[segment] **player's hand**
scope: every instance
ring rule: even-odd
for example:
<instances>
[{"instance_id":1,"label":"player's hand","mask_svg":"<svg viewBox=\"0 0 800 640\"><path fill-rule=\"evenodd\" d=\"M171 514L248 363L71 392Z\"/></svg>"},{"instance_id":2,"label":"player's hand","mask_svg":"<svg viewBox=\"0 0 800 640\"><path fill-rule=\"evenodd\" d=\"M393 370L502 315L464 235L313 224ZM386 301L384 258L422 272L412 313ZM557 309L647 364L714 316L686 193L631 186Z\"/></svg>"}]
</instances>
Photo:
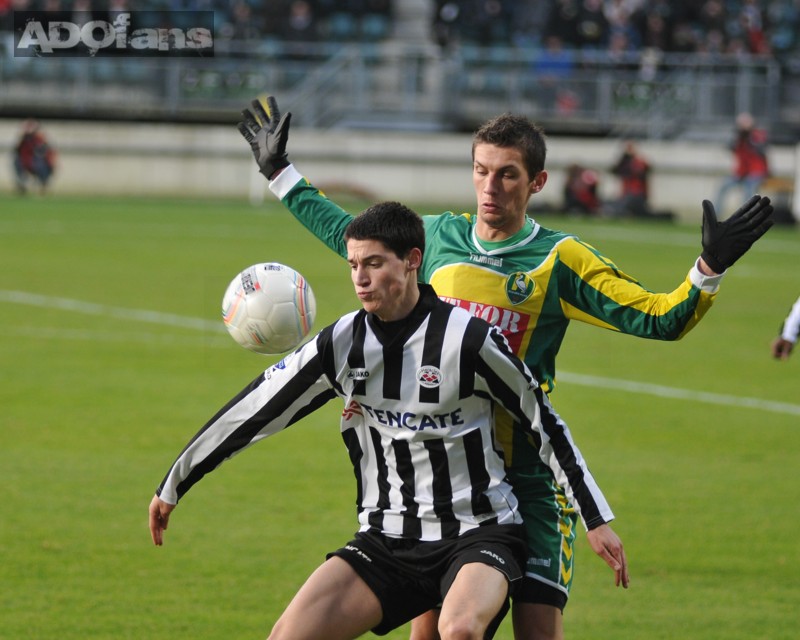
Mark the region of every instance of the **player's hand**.
<instances>
[{"instance_id":1,"label":"player's hand","mask_svg":"<svg viewBox=\"0 0 800 640\"><path fill-rule=\"evenodd\" d=\"M754 195L725 221L718 221L715 210L711 202L707 200L703 201L702 245L703 249L701 257L715 273L721 274L736 262L773 224L772 214L773 208L769 198Z\"/></svg>"},{"instance_id":2,"label":"player's hand","mask_svg":"<svg viewBox=\"0 0 800 640\"><path fill-rule=\"evenodd\" d=\"M615 572L615 585L628 588L629 584L629 575L627 562L622 542L615 532L606 523L587 532L587 538L592 548Z\"/></svg>"},{"instance_id":3,"label":"player's hand","mask_svg":"<svg viewBox=\"0 0 800 640\"><path fill-rule=\"evenodd\" d=\"M782 337L778 337L771 343L771 352L774 358L784 360L788 359L793 349L794 343L784 339Z\"/></svg>"},{"instance_id":4,"label":"player's hand","mask_svg":"<svg viewBox=\"0 0 800 640\"><path fill-rule=\"evenodd\" d=\"M157 546L163 545L163 532L167 529L170 513L174 510L176 505L171 505L163 501L157 495L152 498L149 508L149 526L153 542Z\"/></svg>"},{"instance_id":5,"label":"player's hand","mask_svg":"<svg viewBox=\"0 0 800 640\"><path fill-rule=\"evenodd\" d=\"M290 111L282 116L274 97L270 96L267 99L267 111L259 99L251 102L251 109L242 110L243 121L238 124L237 128L250 145L260 171L267 179L271 180L277 172L289 165L286 149L291 118Z\"/></svg>"}]
</instances>

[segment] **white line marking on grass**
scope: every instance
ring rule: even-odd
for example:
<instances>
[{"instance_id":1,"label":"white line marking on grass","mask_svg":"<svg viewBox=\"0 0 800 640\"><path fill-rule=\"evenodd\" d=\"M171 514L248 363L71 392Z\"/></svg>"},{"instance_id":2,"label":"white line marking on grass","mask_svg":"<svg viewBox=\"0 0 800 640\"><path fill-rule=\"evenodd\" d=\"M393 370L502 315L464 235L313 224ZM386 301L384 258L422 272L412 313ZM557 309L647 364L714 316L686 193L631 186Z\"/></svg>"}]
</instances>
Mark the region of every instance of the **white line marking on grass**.
<instances>
[{"instance_id":1,"label":"white line marking on grass","mask_svg":"<svg viewBox=\"0 0 800 640\"><path fill-rule=\"evenodd\" d=\"M653 384L596 376L565 372L558 373L558 379L578 385L622 391L675 399L680 399L732 407L739 407L792 415L800 415L800 405L754 398L676 388Z\"/></svg>"},{"instance_id":2,"label":"white line marking on grass","mask_svg":"<svg viewBox=\"0 0 800 640\"><path fill-rule=\"evenodd\" d=\"M160 345L172 347L200 346L214 348L227 348L231 346L231 342L226 336L221 334L212 336L198 334L184 335L172 333L166 333L105 330L91 330L69 329L53 327L38 328L28 327L14 327L4 330L4 334L20 336L38 340L81 341L85 342Z\"/></svg>"},{"instance_id":3,"label":"white line marking on grass","mask_svg":"<svg viewBox=\"0 0 800 640\"><path fill-rule=\"evenodd\" d=\"M793 415L800 415L800 406L782 402L683 389L647 383L566 372L562 371L559 375L559 379L578 385L677 399L681 399L718 405L740 407ZM96 315L213 332L223 332L224 328L221 323L195 318L146 310L122 308L70 299L8 290L0 290L0 302L30 305Z\"/></svg>"},{"instance_id":4,"label":"white line marking on grass","mask_svg":"<svg viewBox=\"0 0 800 640\"><path fill-rule=\"evenodd\" d=\"M203 331L220 332L225 330L221 320L217 322L174 314L138 309L123 308L66 298L42 295L25 292L9 290L0 290L0 302L5 302L47 308L52 308L91 315L111 317L126 320L132 320L154 324L172 326Z\"/></svg>"}]
</instances>

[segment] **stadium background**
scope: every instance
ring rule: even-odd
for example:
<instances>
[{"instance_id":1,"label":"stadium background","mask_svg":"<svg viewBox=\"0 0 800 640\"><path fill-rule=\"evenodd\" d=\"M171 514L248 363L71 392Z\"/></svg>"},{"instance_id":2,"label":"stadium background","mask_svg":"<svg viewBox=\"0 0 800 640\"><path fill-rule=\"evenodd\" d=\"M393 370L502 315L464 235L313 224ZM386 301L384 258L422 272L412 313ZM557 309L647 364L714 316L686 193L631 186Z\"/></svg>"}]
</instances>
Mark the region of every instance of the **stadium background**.
<instances>
[{"instance_id":1,"label":"stadium background","mask_svg":"<svg viewBox=\"0 0 800 640\"><path fill-rule=\"evenodd\" d=\"M235 346L218 321L220 297L232 275L253 262L279 259L300 269L316 289L321 326L353 307L352 286L340 260L307 234L270 196L258 206L264 186L235 127L240 109L256 94L269 90L297 115L289 150L301 169L356 209L373 197L411 197L424 213L473 205L468 156L469 131L479 120L505 109L523 110L545 124L551 136L552 181L542 196L558 200L560 168L577 159L603 168L625 137L636 137L655 167L654 200L685 210L677 224L538 215L544 225L576 232L653 290L669 290L680 280L699 251L699 198L711 196L730 163L725 148L737 111L750 109L769 131L774 170L791 181L795 171L797 18L794 2L725 2L728 53L699 50L721 40L705 31L696 12L721 3L647 1L650 12L677 12L654 73L651 46L609 56L608 47L571 44L557 85L570 90L549 103L536 66L548 10L592 8L592 1L443 3L394 0L389 17L368 20L349 2L316 3L318 39L286 38L286 2L257 3L280 11L241 45L220 4L219 49L211 61L13 59L6 28L0 60L0 153L6 158L23 117L39 116L62 156L51 194L19 197L11 191L8 164L0 164L0 562L0 639L259 638L326 551L353 532L352 475L340 446L336 405L220 468L176 511L164 550L151 547L144 513L154 488L179 448L210 413L265 367L265 359ZM794 640L797 636L800 548L791 534L799 527L797 354L788 362L772 361L767 348L800 288L795 266L800 244L796 228L776 227L727 275L716 306L694 331L674 345L634 339L575 324L560 356L560 382L553 396L613 504L631 564L633 585L626 593L613 588L607 568L578 537L578 572L565 623L568 636L625 640ZM768 52L744 51L736 29L754 20L753 7L759 8ZM531 39L507 34L534 16ZM159 7L201 9L208 3L161 3ZM482 6L496 16L475 31ZM496 15L499 6L523 14L504 20ZM490 25L499 42L478 42ZM449 19L432 31L434 10ZM0 0L0 13L8 24L9 0ZM513 637L506 620L498 640ZM390 640L409 637L402 628Z\"/></svg>"},{"instance_id":2,"label":"stadium background","mask_svg":"<svg viewBox=\"0 0 800 640\"><path fill-rule=\"evenodd\" d=\"M232 130L242 108L257 94L272 92L294 116L291 156L315 180L383 198L407 199L411 195L437 204L468 201L469 184L462 175L471 130L481 121L504 110L521 111L541 123L549 134L551 182L540 201L558 209L564 168L575 161L601 173L600 192L609 199L617 193L617 180L606 173L626 137L642 141L642 150L653 165L652 198L656 209L671 209L684 218L697 216L699 199L711 196L732 165L727 148L736 114L748 110L769 133L773 180L765 189L791 208L800 117L799 8L790 0L753 1L567 0L512 2L497 0L349 0L341 3L328 0L186 0L110 3L111 10L215 11L215 56L211 58L14 58L12 10L33 9L80 11L84 0L3 0L0 9L0 150L9 152L20 117L42 117L62 158L53 188L65 193L136 193L238 196L247 167L247 152ZM1 172L0 189L10 189L10 172Z\"/></svg>"}]
</instances>

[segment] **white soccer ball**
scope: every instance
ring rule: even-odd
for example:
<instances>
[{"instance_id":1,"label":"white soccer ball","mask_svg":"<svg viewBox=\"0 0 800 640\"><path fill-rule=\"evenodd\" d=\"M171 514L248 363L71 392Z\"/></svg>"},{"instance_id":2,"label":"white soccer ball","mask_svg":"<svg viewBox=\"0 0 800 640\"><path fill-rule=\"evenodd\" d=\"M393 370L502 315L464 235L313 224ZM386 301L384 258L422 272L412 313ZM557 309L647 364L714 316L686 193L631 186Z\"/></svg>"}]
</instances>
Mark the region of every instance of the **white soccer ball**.
<instances>
[{"instance_id":1,"label":"white soccer ball","mask_svg":"<svg viewBox=\"0 0 800 640\"><path fill-rule=\"evenodd\" d=\"M280 354L294 349L311 330L316 314L316 303L312 289L303 276L293 269L283 264L273 262L256 264L241 272L232 280L223 297L222 304L222 317L227 330L236 342L247 349L263 354Z\"/></svg>"}]
</instances>

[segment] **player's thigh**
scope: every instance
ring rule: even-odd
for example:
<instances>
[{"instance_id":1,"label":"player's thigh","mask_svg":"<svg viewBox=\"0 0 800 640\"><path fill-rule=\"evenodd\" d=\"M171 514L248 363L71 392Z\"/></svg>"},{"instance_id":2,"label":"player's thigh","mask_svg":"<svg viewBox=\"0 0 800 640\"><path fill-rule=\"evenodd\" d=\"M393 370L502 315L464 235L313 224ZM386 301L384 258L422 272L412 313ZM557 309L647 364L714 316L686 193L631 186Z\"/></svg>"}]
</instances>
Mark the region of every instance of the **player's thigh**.
<instances>
[{"instance_id":1,"label":"player's thigh","mask_svg":"<svg viewBox=\"0 0 800 640\"><path fill-rule=\"evenodd\" d=\"M515 601L512 610L513 627L515 640L563 640L564 636L563 629L563 615L561 610L556 606Z\"/></svg>"},{"instance_id":2,"label":"player's thigh","mask_svg":"<svg viewBox=\"0 0 800 640\"><path fill-rule=\"evenodd\" d=\"M438 626L440 609L435 609L426 612L417 617L412 620L409 640L439 640Z\"/></svg>"},{"instance_id":3,"label":"player's thigh","mask_svg":"<svg viewBox=\"0 0 800 640\"><path fill-rule=\"evenodd\" d=\"M290 638L296 640L325 638L329 640L343 640L357 637L378 625L382 618L382 609L377 597L346 560L336 557L332 557L315 570L294 597L275 625L269 637L270 640L282 640Z\"/></svg>"},{"instance_id":4,"label":"player's thigh","mask_svg":"<svg viewBox=\"0 0 800 640\"><path fill-rule=\"evenodd\" d=\"M455 578L444 599L439 618L439 629L442 636L455 637L468 637L477 633L482 635L505 605L508 594L508 578L494 567L480 562L472 562L462 566Z\"/></svg>"}]
</instances>

